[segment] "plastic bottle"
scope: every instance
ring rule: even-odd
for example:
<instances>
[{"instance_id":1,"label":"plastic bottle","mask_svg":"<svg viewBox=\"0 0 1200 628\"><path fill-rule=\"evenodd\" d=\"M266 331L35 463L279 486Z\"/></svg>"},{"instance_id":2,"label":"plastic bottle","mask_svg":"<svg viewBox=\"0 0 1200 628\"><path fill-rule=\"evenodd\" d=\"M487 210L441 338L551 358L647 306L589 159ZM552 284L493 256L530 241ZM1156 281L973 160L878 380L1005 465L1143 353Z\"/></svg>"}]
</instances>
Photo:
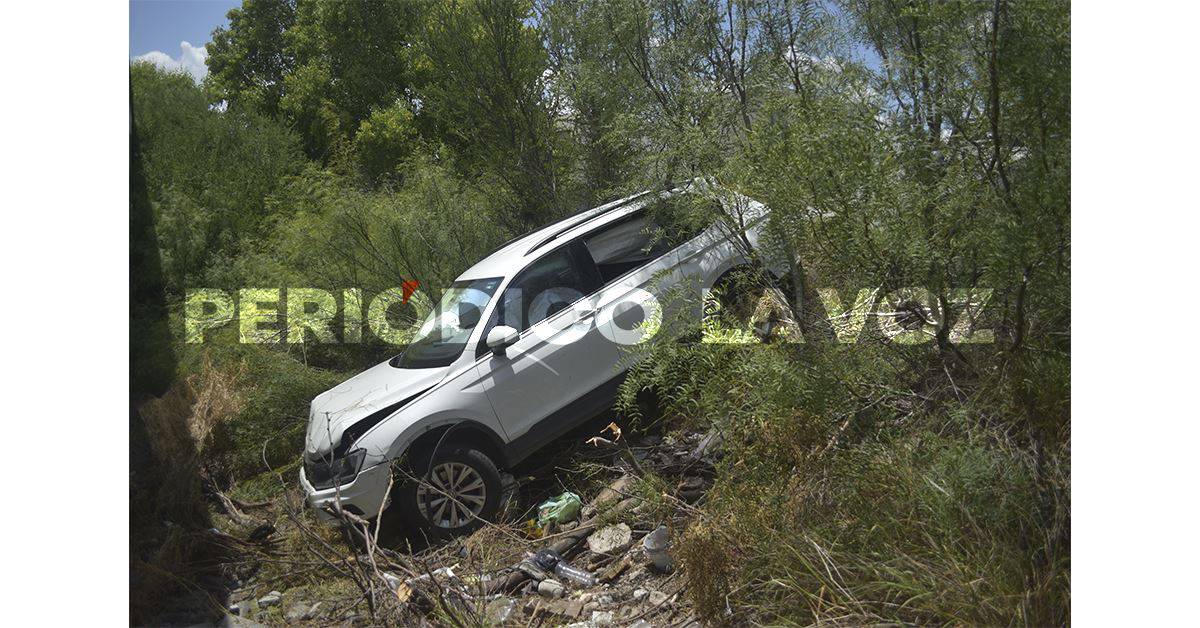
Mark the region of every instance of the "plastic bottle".
<instances>
[{"instance_id":1,"label":"plastic bottle","mask_svg":"<svg viewBox=\"0 0 1200 628\"><path fill-rule=\"evenodd\" d=\"M532 562L540 568L546 571L551 571L558 576L575 584L584 587L590 587L595 585L597 580L591 573L576 567L567 562L555 551L548 549L542 549L531 556Z\"/></svg>"},{"instance_id":2,"label":"plastic bottle","mask_svg":"<svg viewBox=\"0 0 1200 628\"><path fill-rule=\"evenodd\" d=\"M590 587L595 585L597 581L595 577L590 573L584 570L578 568L565 561L561 560L554 566L554 573L559 576L583 587Z\"/></svg>"}]
</instances>

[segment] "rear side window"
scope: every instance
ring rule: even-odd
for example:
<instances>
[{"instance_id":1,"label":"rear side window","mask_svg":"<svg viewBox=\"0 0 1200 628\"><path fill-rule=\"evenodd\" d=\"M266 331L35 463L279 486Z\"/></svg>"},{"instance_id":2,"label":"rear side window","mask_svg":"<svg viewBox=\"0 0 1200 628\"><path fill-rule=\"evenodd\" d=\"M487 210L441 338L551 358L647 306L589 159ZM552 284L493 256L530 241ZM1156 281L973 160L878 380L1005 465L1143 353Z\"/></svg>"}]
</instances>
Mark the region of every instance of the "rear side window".
<instances>
[{"instance_id":1,"label":"rear side window","mask_svg":"<svg viewBox=\"0 0 1200 628\"><path fill-rule=\"evenodd\" d=\"M584 238L584 244L595 263L605 284L626 273L641 267L668 252L671 247L666 238L657 237L656 231L648 220L645 212L639 212L631 218L619 222Z\"/></svg>"}]
</instances>

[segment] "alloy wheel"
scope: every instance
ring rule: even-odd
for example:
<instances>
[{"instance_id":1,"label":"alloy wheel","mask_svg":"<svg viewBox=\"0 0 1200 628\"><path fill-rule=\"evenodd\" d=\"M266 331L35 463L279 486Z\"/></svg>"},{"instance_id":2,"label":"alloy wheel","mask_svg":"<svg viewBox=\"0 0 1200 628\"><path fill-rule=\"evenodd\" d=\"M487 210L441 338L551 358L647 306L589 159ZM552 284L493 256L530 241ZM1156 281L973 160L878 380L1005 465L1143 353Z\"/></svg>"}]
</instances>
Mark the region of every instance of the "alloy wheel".
<instances>
[{"instance_id":1,"label":"alloy wheel","mask_svg":"<svg viewBox=\"0 0 1200 628\"><path fill-rule=\"evenodd\" d=\"M452 529L468 524L480 514L486 502L486 485L481 475L471 466L458 462L445 462L434 467L426 481L421 482L417 490L417 499L422 515L433 524L441 528Z\"/></svg>"}]
</instances>

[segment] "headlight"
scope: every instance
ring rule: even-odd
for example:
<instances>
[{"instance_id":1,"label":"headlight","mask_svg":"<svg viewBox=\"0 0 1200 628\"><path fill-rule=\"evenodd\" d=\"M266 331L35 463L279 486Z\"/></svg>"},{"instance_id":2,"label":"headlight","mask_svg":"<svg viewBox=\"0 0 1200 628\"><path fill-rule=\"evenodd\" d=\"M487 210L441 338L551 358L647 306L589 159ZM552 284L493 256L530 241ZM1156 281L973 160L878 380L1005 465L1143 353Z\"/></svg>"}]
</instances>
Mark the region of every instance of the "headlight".
<instances>
[{"instance_id":1,"label":"headlight","mask_svg":"<svg viewBox=\"0 0 1200 628\"><path fill-rule=\"evenodd\" d=\"M355 449L342 457L336 458L331 461L326 457L316 461L305 459L306 476L315 489L325 489L346 484L353 480L358 473L365 457L366 449Z\"/></svg>"}]
</instances>

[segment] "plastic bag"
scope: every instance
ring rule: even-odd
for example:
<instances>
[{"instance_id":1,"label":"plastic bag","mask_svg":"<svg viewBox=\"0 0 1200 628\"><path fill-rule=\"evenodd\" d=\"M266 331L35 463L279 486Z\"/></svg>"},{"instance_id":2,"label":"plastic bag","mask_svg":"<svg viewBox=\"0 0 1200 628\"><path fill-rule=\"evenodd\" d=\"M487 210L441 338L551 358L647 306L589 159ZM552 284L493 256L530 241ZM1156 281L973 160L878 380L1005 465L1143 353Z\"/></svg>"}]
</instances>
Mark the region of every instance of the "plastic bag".
<instances>
[{"instance_id":1,"label":"plastic bag","mask_svg":"<svg viewBox=\"0 0 1200 628\"><path fill-rule=\"evenodd\" d=\"M560 524L571 521L578 517L582 507L580 496L568 491L552 499L543 502L538 508L538 521L543 527L553 522Z\"/></svg>"}]
</instances>

